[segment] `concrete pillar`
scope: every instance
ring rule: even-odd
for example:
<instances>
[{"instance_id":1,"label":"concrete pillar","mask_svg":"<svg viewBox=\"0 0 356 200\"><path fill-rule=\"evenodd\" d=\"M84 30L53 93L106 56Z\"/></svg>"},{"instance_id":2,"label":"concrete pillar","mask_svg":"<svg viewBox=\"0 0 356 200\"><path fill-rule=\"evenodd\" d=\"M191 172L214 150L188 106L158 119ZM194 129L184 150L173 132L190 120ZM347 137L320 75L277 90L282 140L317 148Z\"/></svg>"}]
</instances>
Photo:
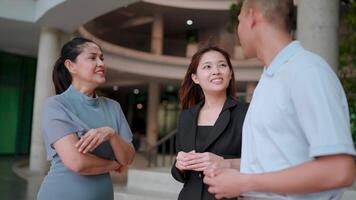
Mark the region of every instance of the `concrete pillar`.
<instances>
[{"instance_id":1,"label":"concrete pillar","mask_svg":"<svg viewBox=\"0 0 356 200\"><path fill-rule=\"evenodd\" d=\"M59 57L60 39L60 32L54 29L48 28L44 27L46 28L42 28L39 43L37 67L35 87L34 106L33 110L32 127L32 133L30 155L30 171L39 171L43 172L47 171L48 163L46 160L46 154L43 142L41 126L43 109L45 98L54 94L54 89L52 81L52 71L55 60Z\"/></svg>"},{"instance_id":2,"label":"concrete pillar","mask_svg":"<svg viewBox=\"0 0 356 200\"><path fill-rule=\"evenodd\" d=\"M246 87L246 96L245 101L249 103L250 101L251 103L252 96L254 91L256 87L256 83L254 82L247 82Z\"/></svg>"},{"instance_id":3,"label":"concrete pillar","mask_svg":"<svg viewBox=\"0 0 356 200\"><path fill-rule=\"evenodd\" d=\"M303 45L307 49L318 54L324 58L331 66L336 72L338 68L338 38L339 16L339 0L298 0L297 3L298 7L297 28L297 38Z\"/></svg>"},{"instance_id":4,"label":"concrete pillar","mask_svg":"<svg viewBox=\"0 0 356 200\"><path fill-rule=\"evenodd\" d=\"M158 111L160 99L160 89L159 84L154 82L150 82L149 85L148 94L148 98L147 119L147 124L146 133L147 141L150 145L154 145L157 141L158 135Z\"/></svg>"},{"instance_id":5,"label":"concrete pillar","mask_svg":"<svg viewBox=\"0 0 356 200\"><path fill-rule=\"evenodd\" d=\"M151 53L158 55L161 55L162 53L163 46L164 30L163 18L161 14L155 14L152 26L151 39Z\"/></svg>"},{"instance_id":6,"label":"concrete pillar","mask_svg":"<svg viewBox=\"0 0 356 200\"><path fill-rule=\"evenodd\" d=\"M191 58L198 50L199 49L198 44L199 43L188 43L186 47L186 57L187 57Z\"/></svg>"}]
</instances>

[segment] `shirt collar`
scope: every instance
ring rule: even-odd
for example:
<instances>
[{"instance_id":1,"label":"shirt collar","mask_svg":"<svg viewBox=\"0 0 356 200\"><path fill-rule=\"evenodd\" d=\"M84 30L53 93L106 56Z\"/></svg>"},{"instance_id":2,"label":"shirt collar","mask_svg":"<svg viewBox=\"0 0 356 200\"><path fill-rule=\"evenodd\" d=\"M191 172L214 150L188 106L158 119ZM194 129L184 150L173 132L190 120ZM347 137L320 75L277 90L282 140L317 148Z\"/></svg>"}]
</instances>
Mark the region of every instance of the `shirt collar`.
<instances>
[{"instance_id":1,"label":"shirt collar","mask_svg":"<svg viewBox=\"0 0 356 200\"><path fill-rule=\"evenodd\" d=\"M79 100L79 101L89 105L92 106L97 106L99 101L99 99L96 93L94 93L94 97L90 97L85 95L79 91L72 85L71 84L67 90L69 94L70 95L74 98L76 99L74 100Z\"/></svg>"},{"instance_id":2,"label":"shirt collar","mask_svg":"<svg viewBox=\"0 0 356 200\"><path fill-rule=\"evenodd\" d=\"M264 68L264 74L266 74L270 76L273 76L280 68L285 63L294 55L299 51L303 48L302 47L299 41L294 41L290 43L279 52L275 58L274 58L269 66Z\"/></svg>"}]
</instances>

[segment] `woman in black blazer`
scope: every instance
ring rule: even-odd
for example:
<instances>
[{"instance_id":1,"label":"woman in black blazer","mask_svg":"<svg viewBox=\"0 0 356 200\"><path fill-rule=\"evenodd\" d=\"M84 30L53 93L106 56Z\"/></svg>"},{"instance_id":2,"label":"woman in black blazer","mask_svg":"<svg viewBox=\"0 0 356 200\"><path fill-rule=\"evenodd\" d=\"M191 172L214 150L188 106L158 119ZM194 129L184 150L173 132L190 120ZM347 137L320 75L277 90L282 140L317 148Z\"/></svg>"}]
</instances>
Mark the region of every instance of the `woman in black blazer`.
<instances>
[{"instance_id":1,"label":"woman in black blazer","mask_svg":"<svg viewBox=\"0 0 356 200\"><path fill-rule=\"evenodd\" d=\"M213 194L208 192L208 186L203 183L204 174L211 176L217 173L221 168L239 168L239 159L241 155L242 128L244 119L248 106L247 104L236 101L235 77L228 53L221 49L216 47L209 47L200 50L193 56L180 90L180 98L183 110L180 115L176 140L176 150L178 154L171 171L174 178L184 184L183 188L180 193L178 199L183 200L202 200L215 199Z\"/></svg>"}]
</instances>

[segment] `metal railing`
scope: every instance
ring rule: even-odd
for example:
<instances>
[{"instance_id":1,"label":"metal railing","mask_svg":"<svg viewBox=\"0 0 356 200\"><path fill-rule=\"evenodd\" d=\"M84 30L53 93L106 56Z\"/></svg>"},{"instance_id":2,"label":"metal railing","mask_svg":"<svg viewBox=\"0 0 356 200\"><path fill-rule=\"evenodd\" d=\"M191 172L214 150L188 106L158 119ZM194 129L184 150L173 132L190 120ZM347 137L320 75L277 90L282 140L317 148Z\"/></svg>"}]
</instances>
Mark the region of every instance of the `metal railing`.
<instances>
[{"instance_id":1,"label":"metal railing","mask_svg":"<svg viewBox=\"0 0 356 200\"><path fill-rule=\"evenodd\" d=\"M155 145L148 147L147 151L148 167L166 167L172 165L175 157L175 136L177 132L177 130L175 129L166 135L158 141Z\"/></svg>"}]
</instances>

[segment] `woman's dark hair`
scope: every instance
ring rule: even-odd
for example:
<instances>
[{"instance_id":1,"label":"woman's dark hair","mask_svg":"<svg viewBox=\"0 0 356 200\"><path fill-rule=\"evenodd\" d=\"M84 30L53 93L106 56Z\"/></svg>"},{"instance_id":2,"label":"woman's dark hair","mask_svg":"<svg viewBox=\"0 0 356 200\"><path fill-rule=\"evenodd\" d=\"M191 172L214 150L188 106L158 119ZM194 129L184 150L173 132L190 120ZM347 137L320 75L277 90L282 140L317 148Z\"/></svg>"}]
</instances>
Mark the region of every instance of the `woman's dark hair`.
<instances>
[{"instance_id":1,"label":"woman's dark hair","mask_svg":"<svg viewBox=\"0 0 356 200\"><path fill-rule=\"evenodd\" d=\"M208 47L201 49L193 55L192 59L182 83L179 92L180 101L183 109L188 109L195 105L204 99L204 95L200 85L194 83L191 77L193 73L196 74L198 66L202 56L206 53L211 51L215 51L221 53L225 58L229 68L230 68L232 74L231 79L227 88L226 91L227 96L236 97L236 89L234 72L232 66L229 55L227 52L217 47Z\"/></svg>"},{"instance_id":2,"label":"woman's dark hair","mask_svg":"<svg viewBox=\"0 0 356 200\"><path fill-rule=\"evenodd\" d=\"M74 38L68 42L62 47L60 56L57 60L54 66L52 76L56 94L60 94L63 92L71 85L72 79L71 75L68 70L65 66L64 63L67 59L72 61L74 62L83 49L83 45L86 43L92 43L97 44L91 40L85 38L79 37L75 37L77 38Z\"/></svg>"}]
</instances>

